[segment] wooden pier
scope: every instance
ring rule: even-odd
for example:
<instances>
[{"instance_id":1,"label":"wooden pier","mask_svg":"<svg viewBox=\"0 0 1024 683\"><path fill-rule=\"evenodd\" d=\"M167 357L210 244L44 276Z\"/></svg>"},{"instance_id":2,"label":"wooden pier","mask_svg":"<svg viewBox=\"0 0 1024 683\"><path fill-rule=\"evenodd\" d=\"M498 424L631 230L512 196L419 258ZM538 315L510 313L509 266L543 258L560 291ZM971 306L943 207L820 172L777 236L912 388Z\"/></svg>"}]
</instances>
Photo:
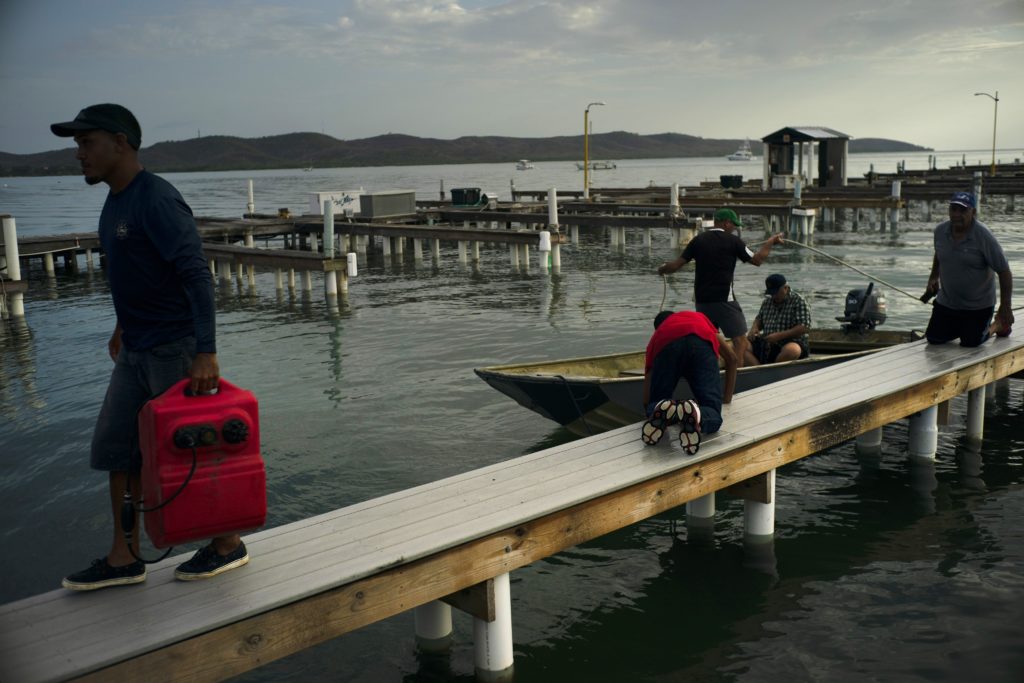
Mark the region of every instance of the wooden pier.
<instances>
[{"instance_id":1,"label":"wooden pier","mask_svg":"<svg viewBox=\"0 0 1024 683\"><path fill-rule=\"evenodd\" d=\"M513 665L509 573L535 561L686 503L687 523L702 524L715 514L714 494L722 490L745 498L746 537L752 547L771 543L775 514L775 484L777 468L853 438L877 442L881 426L910 417L910 457L932 459L936 454L938 405L968 392L967 436L981 440L985 386L1024 370L1024 338L996 338L975 349L915 342L737 395L725 411L724 430L705 440L697 456L687 457L673 437L652 448L641 444L640 423L246 536L252 559L247 567L204 582L175 582L172 569L185 555L155 564L144 584L83 594L59 590L0 606L0 680L24 683L67 680L122 681L222 680L396 614L416 608L420 642L438 644L450 636L450 602L473 615L476 669L488 681L510 675Z\"/></svg>"}]
</instances>

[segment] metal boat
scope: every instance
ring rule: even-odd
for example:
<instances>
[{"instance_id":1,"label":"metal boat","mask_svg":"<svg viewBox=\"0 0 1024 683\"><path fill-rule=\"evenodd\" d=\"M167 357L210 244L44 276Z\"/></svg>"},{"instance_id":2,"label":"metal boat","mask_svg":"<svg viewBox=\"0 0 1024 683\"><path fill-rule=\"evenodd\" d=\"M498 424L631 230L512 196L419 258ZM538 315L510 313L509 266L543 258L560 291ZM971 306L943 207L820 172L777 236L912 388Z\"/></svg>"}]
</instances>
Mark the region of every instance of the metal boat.
<instances>
[{"instance_id":1,"label":"metal boat","mask_svg":"<svg viewBox=\"0 0 1024 683\"><path fill-rule=\"evenodd\" d=\"M643 420L642 398L644 350L616 354L476 368L475 373L490 385L522 405L584 437ZM923 338L919 331L835 330L812 330L810 334L810 357L800 360L740 368L737 374L737 393L860 357L894 345ZM688 385L682 380L675 391L677 399L692 398Z\"/></svg>"}]
</instances>

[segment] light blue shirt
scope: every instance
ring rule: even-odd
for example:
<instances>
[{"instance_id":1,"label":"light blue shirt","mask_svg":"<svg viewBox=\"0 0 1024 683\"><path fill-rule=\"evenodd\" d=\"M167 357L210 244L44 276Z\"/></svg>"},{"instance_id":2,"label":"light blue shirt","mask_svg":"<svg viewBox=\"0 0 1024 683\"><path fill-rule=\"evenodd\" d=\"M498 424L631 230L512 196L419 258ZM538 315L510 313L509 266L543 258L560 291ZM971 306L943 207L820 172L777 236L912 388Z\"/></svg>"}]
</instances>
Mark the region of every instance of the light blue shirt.
<instances>
[{"instance_id":1,"label":"light blue shirt","mask_svg":"<svg viewBox=\"0 0 1024 683\"><path fill-rule=\"evenodd\" d=\"M1009 271L1009 265L999 244L986 225L976 219L963 240L954 242L950 220L940 223L934 230L934 246L939 265L940 288L935 302L956 310L979 310L994 306L996 302L996 273Z\"/></svg>"}]
</instances>

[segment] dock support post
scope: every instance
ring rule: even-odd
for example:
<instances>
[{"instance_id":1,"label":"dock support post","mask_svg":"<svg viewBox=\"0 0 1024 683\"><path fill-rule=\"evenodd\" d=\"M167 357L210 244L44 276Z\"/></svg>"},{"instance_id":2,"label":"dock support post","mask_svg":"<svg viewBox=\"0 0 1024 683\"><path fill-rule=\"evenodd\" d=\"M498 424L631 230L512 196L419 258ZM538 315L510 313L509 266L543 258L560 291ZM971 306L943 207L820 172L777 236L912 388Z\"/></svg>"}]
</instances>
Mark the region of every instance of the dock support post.
<instances>
[{"instance_id":1,"label":"dock support post","mask_svg":"<svg viewBox=\"0 0 1024 683\"><path fill-rule=\"evenodd\" d=\"M570 228L570 240L572 244L579 244L579 226L573 224Z\"/></svg>"},{"instance_id":2,"label":"dock support post","mask_svg":"<svg viewBox=\"0 0 1024 683\"><path fill-rule=\"evenodd\" d=\"M459 263L463 264L467 264L467 242L464 240L458 240L458 257Z\"/></svg>"},{"instance_id":3,"label":"dock support post","mask_svg":"<svg viewBox=\"0 0 1024 683\"><path fill-rule=\"evenodd\" d=\"M551 257L551 265L554 272L559 272L561 267L560 252L560 245L558 241L554 241L552 244Z\"/></svg>"},{"instance_id":4,"label":"dock support post","mask_svg":"<svg viewBox=\"0 0 1024 683\"><path fill-rule=\"evenodd\" d=\"M233 266L232 262L226 259L222 259L218 267L220 274L221 282L226 285L231 282Z\"/></svg>"},{"instance_id":5,"label":"dock support post","mask_svg":"<svg viewBox=\"0 0 1024 683\"><path fill-rule=\"evenodd\" d=\"M432 256L435 261L440 262L440 239L435 237L432 241Z\"/></svg>"},{"instance_id":6,"label":"dock support post","mask_svg":"<svg viewBox=\"0 0 1024 683\"><path fill-rule=\"evenodd\" d=\"M968 391L968 401L966 435L968 439L979 440L983 439L986 386L982 386Z\"/></svg>"},{"instance_id":7,"label":"dock support post","mask_svg":"<svg viewBox=\"0 0 1024 683\"><path fill-rule=\"evenodd\" d=\"M307 270L303 272L303 290L306 292L312 292L312 282L311 271Z\"/></svg>"},{"instance_id":8,"label":"dock support post","mask_svg":"<svg viewBox=\"0 0 1024 683\"><path fill-rule=\"evenodd\" d=\"M250 286L255 286L255 265L250 264L247 268L247 281ZM255 246L253 232L250 230L246 232L244 239L244 243L247 248L254 248Z\"/></svg>"},{"instance_id":9,"label":"dock support post","mask_svg":"<svg viewBox=\"0 0 1024 683\"><path fill-rule=\"evenodd\" d=\"M524 243L525 244L520 245L521 251L520 258L520 262L525 269L529 269L530 260L529 245Z\"/></svg>"},{"instance_id":10,"label":"dock support post","mask_svg":"<svg viewBox=\"0 0 1024 683\"><path fill-rule=\"evenodd\" d=\"M442 601L433 601L417 607L414 611L415 632L416 642L419 649L426 652L441 652L446 650L450 647L453 628L452 626L451 607Z\"/></svg>"},{"instance_id":11,"label":"dock support post","mask_svg":"<svg viewBox=\"0 0 1024 683\"><path fill-rule=\"evenodd\" d=\"M46 252L43 259L44 261L44 270L48 276L55 276L55 270L53 254L52 252Z\"/></svg>"},{"instance_id":12,"label":"dock support post","mask_svg":"<svg viewBox=\"0 0 1024 683\"><path fill-rule=\"evenodd\" d=\"M22 277L20 269L20 256L17 238L15 218L9 215L2 215L2 232L4 239L7 277L13 281L20 281ZM23 292L13 292L9 295L8 310L10 317L25 317Z\"/></svg>"},{"instance_id":13,"label":"dock support post","mask_svg":"<svg viewBox=\"0 0 1024 683\"><path fill-rule=\"evenodd\" d=\"M477 678L487 681L496 681L511 680L514 660L511 614L510 574L506 573L496 576L493 581L495 620L490 622L474 617L474 659Z\"/></svg>"},{"instance_id":14,"label":"dock support post","mask_svg":"<svg viewBox=\"0 0 1024 683\"><path fill-rule=\"evenodd\" d=\"M678 216L679 212L679 183L673 183L671 187L670 202L670 216L673 217Z\"/></svg>"},{"instance_id":15,"label":"dock support post","mask_svg":"<svg viewBox=\"0 0 1024 683\"><path fill-rule=\"evenodd\" d=\"M749 499L744 499L744 532L745 540L756 542L769 540L774 534L775 510L775 484L776 474L774 469L766 473L767 481L767 502L761 502Z\"/></svg>"},{"instance_id":16,"label":"dock support post","mask_svg":"<svg viewBox=\"0 0 1024 683\"><path fill-rule=\"evenodd\" d=\"M421 261L423 257L422 248L422 238L414 238L413 241L414 259L417 261Z\"/></svg>"},{"instance_id":17,"label":"dock support post","mask_svg":"<svg viewBox=\"0 0 1024 683\"><path fill-rule=\"evenodd\" d=\"M513 268L518 268L520 264L519 263L519 249L517 243L509 243L510 259L510 263Z\"/></svg>"},{"instance_id":18,"label":"dock support post","mask_svg":"<svg viewBox=\"0 0 1024 683\"><path fill-rule=\"evenodd\" d=\"M880 427L863 433L857 436L855 442L855 451L860 455L872 454L876 453L881 449L882 439L882 428Z\"/></svg>"},{"instance_id":19,"label":"dock support post","mask_svg":"<svg viewBox=\"0 0 1024 683\"><path fill-rule=\"evenodd\" d=\"M976 205L975 209L976 217L980 219L981 217L982 192L983 188L983 172L979 171L975 171L973 178L974 181L973 186L973 191L976 198Z\"/></svg>"},{"instance_id":20,"label":"dock support post","mask_svg":"<svg viewBox=\"0 0 1024 683\"><path fill-rule=\"evenodd\" d=\"M713 536L715 521L716 507L715 493L713 492L686 503L686 523L688 540L708 540Z\"/></svg>"},{"instance_id":21,"label":"dock support post","mask_svg":"<svg viewBox=\"0 0 1024 683\"><path fill-rule=\"evenodd\" d=\"M275 289L278 291L282 291L284 287L283 269L279 268L276 268L275 273Z\"/></svg>"},{"instance_id":22,"label":"dock support post","mask_svg":"<svg viewBox=\"0 0 1024 683\"><path fill-rule=\"evenodd\" d=\"M890 214L891 230L892 234L896 234L898 230L900 218L898 205L891 209ZM901 196L901 180L894 180L892 183L891 197L898 203Z\"/></svg>"},{"instance_id":23,"label":"dock support post","mask_svg":"<svg viewBox=\"0 0 1024 683\"><path fill-rule=\"evenodd\" d=\"M540 238L538 248L538 264L542 273L548 272L549 256L552 249L551 238L551 233L546 230L539 232Z\"/></svg>"},{"instance_id":24,"label":"dock support post","mask_svg":"<svg viewBox=\"0 0 1024 683\"><path fill-rule=\"evenodd\" d=\"M253 184L253 180L249 178L248 183L248 192L247 213L252 215L255 211L254 197Z\"/></svg>"},{"instance_id":25,"label":"dock support post","mask_svg":"<svg viewBox=\"0 0 1024 683\"><path fill-rule=\"evenodd\" d=\"M650 249L652 246L652 228L645 228L643 238L643 245L646 249Z\"/></svg>"},{"instance_id":26,"label":"dock support post","mask_svg":"<svg viewBox=\"0 0 1024 683\"><path fill-rule=\"evenodd\" d=\"M391 247L391 238L386 235L382 235L382 255L386 257L390 257L392 252Z\"/></svg>"},{"instance_id":27,"label":"dock support post","mask_svg":"<svg viewBox=\"0 0 1024 683\"><path fill-rule=\"evenodd\" d=\"M92 249L85 249L85 265L87 270L91 271L94 265L93 260ZM213 263L213 261L210 262Z\"/></svg>"},{"instance_id":28,"label":"dock support post","mask_svg":"<svg viewBox=\"0 0 1024 683\"><path fill-rule=\"evenodd\" d=\"M923 214L923 218L925 222L932 222L932 200L926 199L923 203L922 208Z\"/></svg>"},{"instance_id":29,"label":"dock support post","mask_svg":"<svg viewBox=\"0 0 1024 683\"><path fill-rule=\"evenodd\" d=\"M911 456L921 458L930 459L934 458L937 450L938 431L937 424L938 406L932 406L909 416L909 432L908 449Z\"/></svg>"},{"instance_id":30,"label":"dock support post","mask_svg":"<svg viewBox=\"0 0 1024 683\"><path fill-rule=\"evenodd\" d=\"M474 263L479 263L481 259L480 254L480 241L472 241L471 244L471 258Z\"/></svg>"},{"instance_id":31,"label":"dock support post","mask_svg":"<svg viewBox=\"0 0 1024 683\"><path fill-rule=\"evenodd\" d=\"M294 269L289 269L289 273L288 284L290 291L294 291L296 287L296 275Z\"/></svg>"}]
</instances>

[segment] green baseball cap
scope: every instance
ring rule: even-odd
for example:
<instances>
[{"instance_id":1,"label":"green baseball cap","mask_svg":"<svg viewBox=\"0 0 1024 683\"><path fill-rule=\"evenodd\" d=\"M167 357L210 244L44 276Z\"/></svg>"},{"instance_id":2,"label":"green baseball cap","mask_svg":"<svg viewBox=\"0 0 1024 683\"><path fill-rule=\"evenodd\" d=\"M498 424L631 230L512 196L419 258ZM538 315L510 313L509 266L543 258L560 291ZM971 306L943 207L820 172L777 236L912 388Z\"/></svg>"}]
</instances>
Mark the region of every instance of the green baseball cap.
<instances>
[{"instance_id":1,"label":"green baseball cap","mask_svg":"<svg viewBox=\"0 0 1024 683\"><path fill-rule=\"evenodd\" d=\"M736 212L728 208L722 208L715 211L713 218L715 221L726 220L730 221L737 226L742 226L742 222Z\"/></svg>"}]
</instances>

